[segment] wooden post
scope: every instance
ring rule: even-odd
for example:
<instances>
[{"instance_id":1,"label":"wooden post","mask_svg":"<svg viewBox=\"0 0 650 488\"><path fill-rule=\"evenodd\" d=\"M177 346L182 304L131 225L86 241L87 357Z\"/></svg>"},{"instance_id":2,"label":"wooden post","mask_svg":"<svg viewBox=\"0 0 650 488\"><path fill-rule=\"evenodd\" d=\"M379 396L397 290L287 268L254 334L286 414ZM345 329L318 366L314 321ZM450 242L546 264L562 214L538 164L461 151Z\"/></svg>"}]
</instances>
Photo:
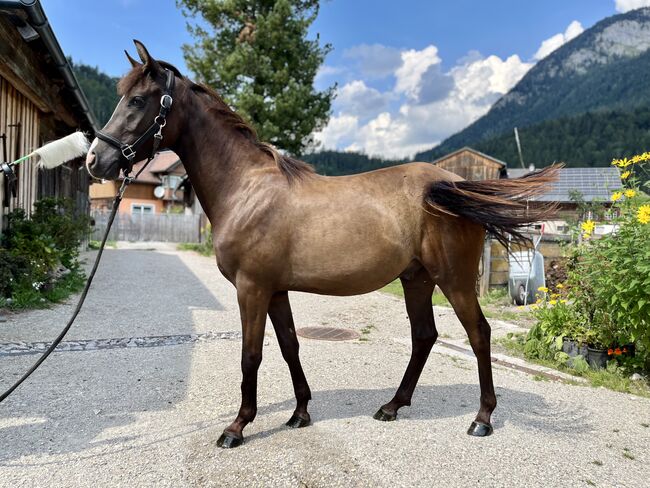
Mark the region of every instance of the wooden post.
<instances>
[{"instance_id":1,"label":"wooden post","mask_svg":"<svg viewBox=\"0 0 650 488\"><path fill-rule=\"evenodd\" d=\"M481 261L481 266L479 282L479 296L485 296L489 290L490 279L491 261L491 239L486 237L484 244L483 255Z\"/></svg>"}]
</instances>

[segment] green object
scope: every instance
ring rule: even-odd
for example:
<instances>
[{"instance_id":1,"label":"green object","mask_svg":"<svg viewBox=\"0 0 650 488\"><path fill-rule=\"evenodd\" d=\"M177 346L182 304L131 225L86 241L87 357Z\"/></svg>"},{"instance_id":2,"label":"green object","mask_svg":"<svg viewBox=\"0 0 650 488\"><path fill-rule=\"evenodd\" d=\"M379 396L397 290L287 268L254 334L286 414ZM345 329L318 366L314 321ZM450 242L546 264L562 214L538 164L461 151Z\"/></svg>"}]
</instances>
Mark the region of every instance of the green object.
<instances>
[{"instance_id":1,"label":"green object","mask_svg":"<svg viewBox=\"0 0 650 488\"><path fill-rule=\"evenodd\" d=\"M11 165L15 165L20 163L32 157L32 154L28 154L28 155L22 157L12 162Z\"/></svg>"},{"instance_id":2,"label":"green object","mask_svg":"<svg viewBox=\"0 0 650 488\"><path fill-rule=\"evenodd\" d=\"M328 120L335 86L319 92L313 86L315 75L332 47L328 44L321 46L318 36L313 41L307 38L310 26L316 18L319 8L319 0L178 0L177 4L184 8L184 14L190 17L201 17L200 21L188 27L197 43L183 46L185 60L198 79L215 89L236 111L255 127L259 138L293 154L299 154L313 144L312 133L324 127Z\"/></svg>"}]
</instances>

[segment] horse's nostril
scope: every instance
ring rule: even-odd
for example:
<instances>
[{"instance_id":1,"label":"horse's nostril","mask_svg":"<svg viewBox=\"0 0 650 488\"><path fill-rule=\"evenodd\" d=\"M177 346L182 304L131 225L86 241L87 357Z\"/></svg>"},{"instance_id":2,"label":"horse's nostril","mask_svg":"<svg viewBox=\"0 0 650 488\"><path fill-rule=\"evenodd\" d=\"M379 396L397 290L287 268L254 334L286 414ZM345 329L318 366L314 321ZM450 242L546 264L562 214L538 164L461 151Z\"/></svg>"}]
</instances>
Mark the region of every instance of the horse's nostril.
<instances>
[{"instance_id":1,"label":"horse's nostril","mask_svg":"<svg viewBox=\"0 0 650 488\"><path fill-rule=\"evenodd\" d=\"M87 166L91 166L95 163L96 157L95 153L91 151L92 152L88 152L86 159L86 164Z\"/></svg>"}]
</instances>

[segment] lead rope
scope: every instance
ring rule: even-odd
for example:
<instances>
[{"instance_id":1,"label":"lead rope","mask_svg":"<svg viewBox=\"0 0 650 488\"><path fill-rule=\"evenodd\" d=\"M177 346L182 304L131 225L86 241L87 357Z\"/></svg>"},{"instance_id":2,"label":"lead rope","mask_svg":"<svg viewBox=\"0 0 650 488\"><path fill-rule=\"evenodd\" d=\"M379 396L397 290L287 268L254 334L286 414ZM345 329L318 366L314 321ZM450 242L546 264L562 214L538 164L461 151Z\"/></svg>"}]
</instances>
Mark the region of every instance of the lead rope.
<instances>
[{"instance_id":1,"label":"lead rope","mask_svg":"<svg viewBox=\"0 0 650 488\"><path fill-rule=\"evenodd\" d=\"M79 313L85 300L102 256L107 239L121 202L125 191L128 186L142 171L149 163L152 158L150 157L134 178L125 173L124 179L113 201L113 205L106 230L104 234L90 274L74 311L66 326L58 336L38 360L25 374L0 396L0 403L5 400L8 396L36 370L55 349L65 336L73 324Z\"/></svg>"}]
</instances>

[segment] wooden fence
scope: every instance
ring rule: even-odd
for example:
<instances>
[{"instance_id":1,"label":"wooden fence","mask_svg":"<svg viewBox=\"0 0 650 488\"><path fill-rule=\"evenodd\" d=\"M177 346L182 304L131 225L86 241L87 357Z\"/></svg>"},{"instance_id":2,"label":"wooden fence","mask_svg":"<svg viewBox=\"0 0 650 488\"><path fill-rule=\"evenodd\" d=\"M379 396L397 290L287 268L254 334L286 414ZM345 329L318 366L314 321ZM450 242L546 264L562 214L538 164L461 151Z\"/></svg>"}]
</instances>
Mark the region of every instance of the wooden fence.
<instances>
[{"instance_id":1,"label":"wooden fence","mask_svg":"<svg viewBox=\"0 0 650 488\"><path fill-rule=\"evenodd\" d=\"M168 214L117 214L108 239L115 241L132 241L184 242L195 243L200 242L200 215ZM91 215L95 222L92 239L100 240L104 233L108 222L109 213L96 212Z\"/></svg>"}]
</instances>

